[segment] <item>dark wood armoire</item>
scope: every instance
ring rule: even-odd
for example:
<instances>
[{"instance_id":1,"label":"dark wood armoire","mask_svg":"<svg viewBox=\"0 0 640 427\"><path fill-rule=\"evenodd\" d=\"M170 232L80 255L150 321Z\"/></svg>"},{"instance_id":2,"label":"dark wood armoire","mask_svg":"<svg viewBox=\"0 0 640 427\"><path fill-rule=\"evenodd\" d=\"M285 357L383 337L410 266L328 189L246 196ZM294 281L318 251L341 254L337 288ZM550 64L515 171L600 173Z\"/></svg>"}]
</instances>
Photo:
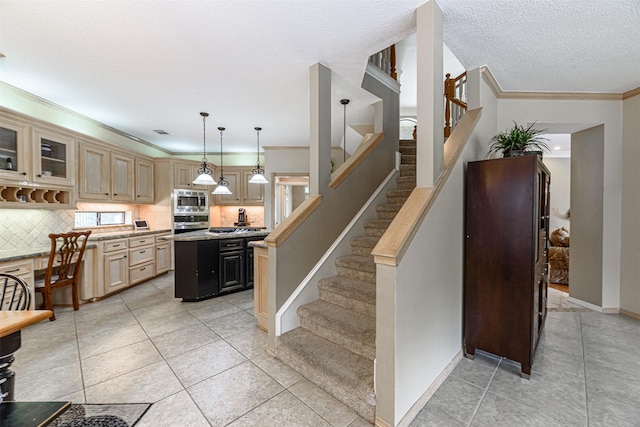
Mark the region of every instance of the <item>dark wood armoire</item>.
<instances>
[{"instance_id":1,"label":"dark wood armoire","mask_svg":"<svg viewBox=\"0 0 640 427\"><path fill-rule=\"evenodd\" d=\"M478 349L521 363L522 377L529 377L537 344L545 321L548 283L548 242L550 174L539 155L522 156L469 162L466 177L465 233L464 320L464 353L471 358Z\"/></svg>"}]
</instances>

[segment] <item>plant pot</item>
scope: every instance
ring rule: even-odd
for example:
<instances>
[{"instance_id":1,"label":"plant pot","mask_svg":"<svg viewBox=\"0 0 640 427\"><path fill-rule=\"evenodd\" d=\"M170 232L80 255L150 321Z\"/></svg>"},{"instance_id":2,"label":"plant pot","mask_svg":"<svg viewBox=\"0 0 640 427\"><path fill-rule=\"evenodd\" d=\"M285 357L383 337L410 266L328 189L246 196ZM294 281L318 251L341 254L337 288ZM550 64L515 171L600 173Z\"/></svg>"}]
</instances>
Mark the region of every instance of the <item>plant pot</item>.
<instances>
[{"instance_id":1,"label":"plant pot","mask_svg":"<svg viewBox=\"0 0 640 427\"><path fill-rule=\"evenodd\" d=\"M511 149L509 150L505 150L503 153L503 157L514 157L523 156L525 152L521 150Z\"/></svg>"}]
</instances>

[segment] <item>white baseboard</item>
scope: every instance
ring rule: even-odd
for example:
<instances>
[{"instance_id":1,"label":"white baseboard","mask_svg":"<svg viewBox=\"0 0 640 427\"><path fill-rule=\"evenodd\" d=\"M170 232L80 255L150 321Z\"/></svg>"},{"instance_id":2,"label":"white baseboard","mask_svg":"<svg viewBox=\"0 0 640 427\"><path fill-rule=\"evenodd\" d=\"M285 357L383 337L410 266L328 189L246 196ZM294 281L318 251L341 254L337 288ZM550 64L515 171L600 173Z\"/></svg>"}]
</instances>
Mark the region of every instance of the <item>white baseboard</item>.
<instances>
[{"instance_id":1,"label":"white baseboard","mask_svg":"<svg viewBox=\"0 0 640 427\"><path fill-rule=\"evenodd\" d=\"M441 385L452 372L463 357L462 351L459 351L430 386L411 407L395 427L402 427L409 426L421 410ZM376 417L375 422L375 427L393 427L385 421Z\"/></svg>"}]
</instances>

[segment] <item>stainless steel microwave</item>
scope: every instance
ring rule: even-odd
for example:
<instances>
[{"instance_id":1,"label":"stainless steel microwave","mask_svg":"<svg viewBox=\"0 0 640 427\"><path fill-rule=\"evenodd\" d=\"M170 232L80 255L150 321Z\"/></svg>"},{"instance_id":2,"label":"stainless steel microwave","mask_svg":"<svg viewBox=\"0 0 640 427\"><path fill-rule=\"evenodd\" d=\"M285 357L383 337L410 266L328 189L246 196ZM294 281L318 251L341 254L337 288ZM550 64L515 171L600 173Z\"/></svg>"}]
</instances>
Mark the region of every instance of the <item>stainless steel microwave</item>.
<instances>
[{"instance_id":1,"label":"stainless steel microwave","mask_svg":"<svg viewBox=\"0 0 640 427\"><path fill-rule=\"evenodd\" d=\"M182 214L205 213L209 213L209 206L208 191L179 190L177 189L173 191L173 206L174 214Z\"/></svg>"}]
</instances>

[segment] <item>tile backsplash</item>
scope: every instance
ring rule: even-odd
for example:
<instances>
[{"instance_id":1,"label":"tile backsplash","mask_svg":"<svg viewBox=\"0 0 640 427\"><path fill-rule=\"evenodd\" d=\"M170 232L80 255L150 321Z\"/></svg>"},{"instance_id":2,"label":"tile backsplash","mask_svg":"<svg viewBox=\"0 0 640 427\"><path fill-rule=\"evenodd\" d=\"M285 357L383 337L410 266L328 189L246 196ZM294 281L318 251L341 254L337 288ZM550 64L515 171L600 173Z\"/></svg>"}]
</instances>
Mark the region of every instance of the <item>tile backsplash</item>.
<instances>
[{"instance_id":1,"label":"tile backsplash","mask_svg":"<svg viewBox=\"0 0 640 427\"><path fill-rule=\"evenodd\" d=\"M74 225L74 210L19 209L0 209L0 250L10 250L27 248L37 246L50 246L50 241L47 234L51 233L61 233L71 231Z\"/></svg>"}]
</instances>

